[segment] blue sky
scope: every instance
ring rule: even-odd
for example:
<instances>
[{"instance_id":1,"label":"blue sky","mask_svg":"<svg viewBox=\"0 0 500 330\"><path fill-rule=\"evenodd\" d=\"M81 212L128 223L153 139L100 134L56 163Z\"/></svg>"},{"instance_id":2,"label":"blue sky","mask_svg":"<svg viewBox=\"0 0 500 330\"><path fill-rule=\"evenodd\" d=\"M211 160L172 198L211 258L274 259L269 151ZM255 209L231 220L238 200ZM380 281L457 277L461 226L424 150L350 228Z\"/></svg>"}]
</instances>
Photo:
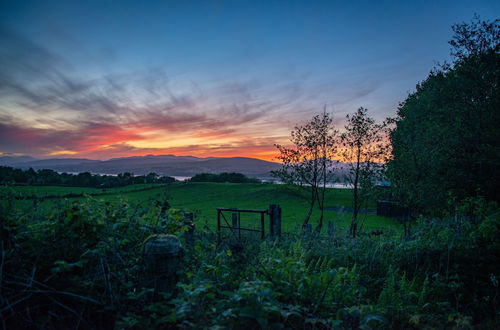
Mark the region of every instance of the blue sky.
<instances>
[{"instance_id":1,"label":"blue sky","mask_svg":"<svg viewBox=\"0 0 500 330\"><path fill-rule=\"evenodd\" d=\"M43 158L52 155L106 158L129 154L166 153L204 155L250 155L269 159L274 143L284 141L295 124L300 124L322 110L325 105L341 126L344 116L362 106L368 108L371 115L380 120L395 115L397 106L429 72L435 64L448 59L452 24L471 20L475 12L483 19L490 20L498 17L500 2L494 1L142 1L3 1L0 5L0 40L2 44L0 78L8 82L0 86L0 115L4 125L0 153L32 154ZM69 136L68 143L60 142L62 136ZM92 142L85 137L94 133Z\"/></svg>"}]
</instances>

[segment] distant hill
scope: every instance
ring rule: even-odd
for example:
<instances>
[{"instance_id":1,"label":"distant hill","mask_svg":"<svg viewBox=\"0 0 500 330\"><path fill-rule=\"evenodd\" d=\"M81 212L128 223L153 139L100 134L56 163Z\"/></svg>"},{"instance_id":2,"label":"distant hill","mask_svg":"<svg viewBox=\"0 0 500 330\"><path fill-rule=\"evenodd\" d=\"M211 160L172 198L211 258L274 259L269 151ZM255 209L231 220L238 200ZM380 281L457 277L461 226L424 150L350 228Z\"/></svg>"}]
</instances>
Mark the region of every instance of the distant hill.
<instances>
[{"instance_id":1,"label":"distant hill","mask_svg":"<svg viewBox=\"0 0 500 330\"><path fill-rule=\"evenodd\" d=\"M15 164L19 163L32 161L36 160L36 158L28 156L0 156L0 164L3 165L8 165Z\"/></svg>"},{"instance_id":2,"label":"distant hill","mask_svg":"<svg viewBox=\"0 0 500 330\"><path fill-rule=\"evenodd\" d=\"M24 164L29 164L29 166L34 168L37 167L37 168L42 167L47 168L46 166L72 165L75 165L87 163L92 163L97 161L88 159L81 158L56 158L52 159L48 159L36 160L27 161L20 163L16 163L21 165Z\"/></svg>"},{"instance_id":3,"label":"distant hill","mask_svg":"<svg viewBox=\"0 0 500 330\"><path fill-rule=\"evenodd\" d=\"M29 156L16 158L7 156L0 157L0 165L9 166L26 169L30 168L37 169L50 169L61 172L87 172L105 174L116 174L126 172L130 172L139 175L146 174L152 172L162 175L173 176L192 176L199 173L240 172L250 177L263 178L270 178L270 171L278 169L280 164L253 158L239 157L222 158L218 157L201 158L190 156L160 155L158 156L149 155L147 156L141 156L117 158L104 161L75 158L56 158L39 160Z\"/></svg>"}]
</instances>

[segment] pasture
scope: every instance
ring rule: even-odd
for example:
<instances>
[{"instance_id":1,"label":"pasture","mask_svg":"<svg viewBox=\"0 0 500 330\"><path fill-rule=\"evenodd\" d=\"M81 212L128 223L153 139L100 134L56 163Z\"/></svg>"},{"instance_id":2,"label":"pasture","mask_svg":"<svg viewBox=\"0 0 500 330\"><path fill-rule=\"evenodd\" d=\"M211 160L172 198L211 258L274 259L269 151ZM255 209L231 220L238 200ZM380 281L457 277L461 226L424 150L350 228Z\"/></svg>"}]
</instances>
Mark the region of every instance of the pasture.
<instances>
[{"instance_id":1,"label":"pasture","mask_svg":"<svg viewBox=\"0 0 500 330\"><path fill-rule=\"evenodd\" d=\"M306 216L309 205L307 191L282 185L268 184L207 183L177 182L172 184L162 185L141 184L109 189L51 186L25 186L3 187L3 190L9 189L19 195L31 198L35 196L43 198L37 201L38 205L43 208L50 208L57 202L65 200L71 201L86 198L92 198L105 201L115 201L122 200L130 205L131 211L158 201L168 200L172 208L179 209L194 213L198 228L202 227L215 228L216 218L216 208L221 207L257 209L267 209L270 204L278 204L282 207L283 220L282 224L284 232L298 231ZM361 213L360 222L365 231L379 229L394 230L400 233L401 225L394 219ZM348 189L341 189L329 188L326 194L326 208L340 206L351 207L352 191ZM348 228L352 214L348 212L339 212L325 209L324 213L325 227L327 221L333 221L335 226L339 228ZM258 223L256 215L243 215L242 220L247 227ZM33 204L34 199L16 200L17 207L28 207ZM311 218L311 223L315 226L319 218L320 210L316 207ZM369 209L375 209L375 203L371 200L365 207ZM76 198L74 194L81 195Z\"/></svg>"}]
</instances>

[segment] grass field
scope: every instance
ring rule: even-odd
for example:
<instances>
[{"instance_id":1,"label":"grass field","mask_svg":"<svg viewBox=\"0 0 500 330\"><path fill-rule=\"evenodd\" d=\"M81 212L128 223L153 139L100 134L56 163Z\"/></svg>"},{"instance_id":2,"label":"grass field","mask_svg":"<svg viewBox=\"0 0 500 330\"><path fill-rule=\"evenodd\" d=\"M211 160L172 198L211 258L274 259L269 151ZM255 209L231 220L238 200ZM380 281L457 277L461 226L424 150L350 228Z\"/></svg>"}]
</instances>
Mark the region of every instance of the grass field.
<instances>
[{"instance_id":1,"label":"grass field","mask_svg":"<svg viewBox=\"0 0 500 330\"><path fill-rule=\"evenodd\" d=\"M100 189L102 188L80 187L56 186L18 186L12 187L17 191L23 194L28 195L36 195L41 197L48 196L62 196L66 194L116 194L138 190L154 187L158 187L151 184L137 184L128 186L114 188Z\"/></svg>"},{"instance_id":2,"label":"grass field","mask_svg":"<svg viewBox=\"0 0 500 330\"><path fill-rule=\"evenodd\" d=\"M215 228L216 220L216 207L235 208L267 209L270 204L279 204L282 209L282 221L283 231L294 231L299 229L306 215L308 208L307 193L281 185L267 184L198 183L179 183L166 185L137 185L103 190L96 188L66 187L34 186L19 186L7 188L28 196L63 196L70 193L87 194L97 194L93 198L106 201L116 201L122 199L129 203L132 207L148 205L156 200L166 197L173 208L195 212L197 225L202 226L207 225L211 228ZM392 228L398 233L401 226L394 219L372 215L360 214L360 220L365 230L382 229ZM335 206L351 206L352 191L348 189L328 189L326 197L326 207ZM350 222L351 214L326 210L325 215L325 221L333 221L336 226L347 228ZM243 214L242 219L242 225L252 227L258 226L258 216L254 214ZM315 226L319 216L320 210L316 208L310 221ZM57 199L51 198L42 202L42 207L51 207ZM15 204L19 207L23 207L33 202L28 200L21 200ZM368 204L368 208L375 208L374 204ZM226 213L226 219L230 219L231 215ZM85 197L68 199L80 199Z\"/></svg>"}]
</instances>

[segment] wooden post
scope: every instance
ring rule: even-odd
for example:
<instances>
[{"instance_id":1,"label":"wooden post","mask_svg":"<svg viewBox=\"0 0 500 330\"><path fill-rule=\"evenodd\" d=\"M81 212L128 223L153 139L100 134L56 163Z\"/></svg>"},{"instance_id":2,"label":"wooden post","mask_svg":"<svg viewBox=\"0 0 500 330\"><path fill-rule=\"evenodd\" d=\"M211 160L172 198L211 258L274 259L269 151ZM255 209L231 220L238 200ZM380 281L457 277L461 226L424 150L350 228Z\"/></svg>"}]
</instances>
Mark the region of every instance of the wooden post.
<instances>
[{"instance_id":1,"label":"wooden post","mask_svg":"<svg viewBox=\"0 0 500 330\"><path fill-rule=\"evenodd\" d=\"M181 262L184 252L180 242L176 236L172 235L155 235L148 238L144 244L144 257L146 285L154 289L153 300L158 300L161 292L165 293L169 292L175 295L175 289L178 278L177 274L181 266Z\"/></svg>"},{"instance_id":2,"label":"wooden post","mask_svg":"<svg viewBox=\"0 0 500 330\"><path fill-rule=\"evenodd\" d=\"M278 204L275 209L275 210L274 229L275 233L278 237L281 237L281 233L282 217L282 211L280 206Z\"/></svg>"},{"instance_id":3,"label":"wooden post","mask_svg":"<svg viewBox=\"0 0 500 330\"><path fill-rule=\"evenodd\" d=\"M334 225L332 221L328 221L328 230L327 228L328 235L330 239L333 239L335 233L334 229Z\"/></svg>"},{"instance_id":4,"label":"wooden post","mask_svg":"<svg viewBox=\"0 0 500 330\"><path fill-rule=\"evenodd\" d=\"M233 230L236 230L238 227L238 217L237 213L232 213L232 224Z\"/></svg>"},{"instance_id":5,"label":"wooden post","mask_svg":"<svg viewBox=\"0 0 500 330\"><path fill-rule=\"evenodd\" d=\"M270 233L272 238L279 237L281 236L281 209L279 205L277 205L273 204L269 206L268 212L270 216Z\"/></svg>"},{"instance_id":6,"label":"wooden post","mask_svg":"<svg viewBox=\"0 0 500 330\"><path fill-rule=\"evenodd\" d=\"M236 234L236 230L238 230L238 233L240 239L239 222L239 218L238 213L232 213L232 230L234 234Z\"/></svg>"},{"instance_id":7,"label":"wooden post","mask_svg":"<svg viewBox=\"0 0 500 330\"><path fill-rule=\"evenodd\" d=\"M186 244L193 248L194 244L194 232L195 230L194 217L193 213L185 213L184 216L184 222L188 229L189 230L185 232L184 236Z\"/></svg>"},{"instance_id":8,"label":"wooden post","mask_svg":"<svg viewBox=\"0 0 500 330\"><path fill-rule=\"evenodd\" d=\"M305 224L304 227L304 237L306 238L310 238L312 235L312 224Z\"/></svg>"},{"instance_id":9,"label":"wooden post","mask_svg":"<svg viewBox=\"0 0 500 330\"><path fill-rule=\"evenodd\" d=\"M265 237L265 228L264 213L260 213L261 219L260 218L261 222L261 239L264 239Z\"/></svg>"},{"instance_id":10,"label":"wooden post","mask_svg":"<svg viewBox=\"0 0 500 330\"><path fill-rule=\"evenodd\" d=\"M220 243L221 237L221 212L218 208L217 213L217 226L218 240Z\"/></svg>"}]
</instances>

